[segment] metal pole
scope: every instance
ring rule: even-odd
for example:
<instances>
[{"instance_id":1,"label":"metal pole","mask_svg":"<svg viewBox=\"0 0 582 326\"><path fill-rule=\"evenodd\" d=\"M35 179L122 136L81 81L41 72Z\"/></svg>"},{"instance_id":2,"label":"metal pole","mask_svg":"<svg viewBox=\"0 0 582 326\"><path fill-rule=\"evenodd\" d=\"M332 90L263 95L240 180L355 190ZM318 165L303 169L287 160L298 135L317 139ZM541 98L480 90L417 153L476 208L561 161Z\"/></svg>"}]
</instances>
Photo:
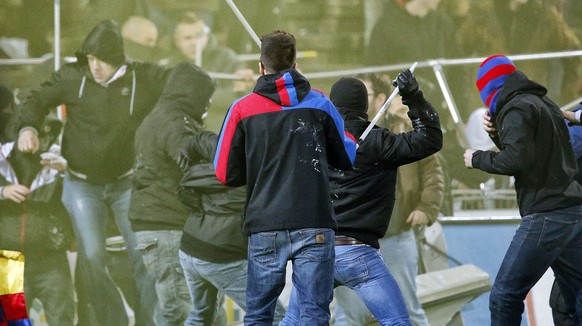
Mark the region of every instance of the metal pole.
<instances>
[{"instance_id":1,"label":"metal pole","mask_svg":"<svg viewBox=\"0 0 582 326\"><path fill-rule=\"evenodd\" d=\"M232 0L226 0L227 4L230 6L234 13L247 31L251 36L260 49L261 43L260 39L256 33L254 31L240 11L237 7Z\"/></svg>"},{"instance_id":2,"label":"metal pole","mask_svg":"<svg viewBox=\"0 0 582 326\"><path fill-rule=\"evenodd\" d=\"M400 88L396 87L382 107L359 138L359 142L357 143L360 143L364 140L375 125L377 122L385 112L398 93ZM415 69L418 63L419 62L416 62L409 68L412 73Z\"/></svg>"},{"instance_id":3,"label":"metal pole","mask_svg":"<svg viewBox=\"0 0 582 326\"><path fill-rule=\"evenodd\" d=\"M60 27L60 0L54 0L54 67L55 71L59 69L61 64L60 60L61 60L60 37L61 32Z\"/></svg>"},{"instance_id":4,"label":"metal pole","mask_svg":"<svg viewBox=\"0 0 582 326\"><path fill-rule=\"evenodd\" d=\"M437 62L433 64L433 69L442 92L452 117L457 127L455 131L458 139L461 146L467 148L469 143L466 136L465 127L464 123L461 118L455 103L452 97L452 94L449 87L444 75L441 65Z\"/></svg>"},{"instance_id":5,"label":"metal pole","mask_svg":"<svg viewBox=\"0 0 582 326\"><path fill-rule=\"evenodd\" d=\"M581 106L582 102L582 97L580 97L575 100L570 102L563 106L561 108L562 111L570 111L576 108Z\"/></svg>"}]
</instances>

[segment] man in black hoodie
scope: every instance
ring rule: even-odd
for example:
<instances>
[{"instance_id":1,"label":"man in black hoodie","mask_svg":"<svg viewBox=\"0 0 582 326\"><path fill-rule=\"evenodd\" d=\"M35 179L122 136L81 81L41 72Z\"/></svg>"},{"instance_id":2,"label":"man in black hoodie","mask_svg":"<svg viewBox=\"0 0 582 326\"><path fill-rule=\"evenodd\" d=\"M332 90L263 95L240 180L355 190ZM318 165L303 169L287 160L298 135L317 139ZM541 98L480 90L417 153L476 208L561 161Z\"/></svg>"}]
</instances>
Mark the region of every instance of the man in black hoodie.
<instances>
[{"instance_id":1,"label":"man in black hoodie","mask_svg":"<svg viewBox=\"0 0 582 326\"><path fill-rule=\"evenodd\" d=\"M523 302L527 294L550 266L553 270L565 300L577 307L577 325L582 319L582 216L582 186L575 180L578 170L568 132L561 109L546 96L547 90L518 71L510 59L503 55L494 55L483 61L478 70L476 83L482 100L489 109L485 117L485 126L500 152L467 149L464 154L465 165L469 168L477 168L489 173L515 176L517 197L522 221L507 251L499 270L490 295L491 325L519 325L524 308Z\"/></svg>"},{"instance_id":2,"label":"man in black hoodie","mask_svg":"<svg viewBox=\"0 0 582 326\"><path fill-rule=\"evenodd\" d=\"M336 286L344 285L355 291L381 325L411 325L404 299L395 281L381 257L379 250L379 239L383 237L387 230L395 199L397 168L402 165L417 161L435 153L442 147L442 135L438 113L424 97L414 76L408 69L398 75L397 81L403 103L409 107L408 116L412 121L413 131L395 134L386 129L375 126L361 143L357 150L353 170L344 171L334 170L330 171L331 197L338 227L335 240L335 270L334 277ZM330 99L344 117L347 132L359 138L370 124L367 114L368 106L368 94L366 86L361 80L354 78L342 78L331 87ZM295 300L295 289L293 289L289 306L282 325L295 325L299 307Z\"/></svg>"},{"instance_id":3,"label":"man in black hoodie","mask_svg":"<svg viewBox=\"0 0 582 326\"><path fill-rule=\"evenodd\" d=\"M121 297L107 269L107 255L105 244L107 222L111 211L123 237L132 262L138 288L147 291L144 268L140 253L136 249L136 240L128 219L132 169L134 160L133 147L135 131L143 119L152 109L161 93L167 78L165 69L150 64L138 63L126 63L122 39L117 23L109 20L99 24L90 32L77 54L77 62L65 65L47 81L33 90L21 107L22 116L17 147L24 152L37 152L39 147L38 130L44 118L51 109L61 104L66 106L67 119L62 140L62 154L70 166L65 176L62 200L72 219L78 249L79 259L87 286L86 293L90 294L91 302L99 325L126 325L127 317ZM141 315L153 311L151 307L138 307L138 321Z\"/></svg>"}]
</instances>

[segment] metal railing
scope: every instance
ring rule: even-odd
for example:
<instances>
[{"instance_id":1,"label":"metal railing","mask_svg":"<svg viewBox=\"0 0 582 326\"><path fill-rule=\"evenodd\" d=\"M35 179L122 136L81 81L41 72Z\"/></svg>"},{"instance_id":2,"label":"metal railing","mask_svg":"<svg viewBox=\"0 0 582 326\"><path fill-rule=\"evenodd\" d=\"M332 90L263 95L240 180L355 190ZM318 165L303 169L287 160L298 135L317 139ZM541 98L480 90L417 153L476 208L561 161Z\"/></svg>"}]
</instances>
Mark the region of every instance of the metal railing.
<instances>
[{"instance_id":1,"label":"metal railing","mask_svg":"<svg viewBox=\"0 0 582 326\"><path fill-rule=\"evenodd\" d=\"M481 57L477 58L451 59L437 59L418 62L418 67L431 68L434 73L452 116L459 129L460 134L464 134L464 125L461 121L444 72L442 67L475 64L479 64L486 58ZM483 211L496 210L495 206L487 205L487 203L499 200L508 201L515 200L515 194L513 189L495 189L487 192L482 189L453 189L454 202L480 203ZM371 73L392 72L401 71L410 67L409 63L391 65L365 67L345 70L327 71L308 73L303 74L310 79L320 79ZM500 216L454 216L440 217L439 221L445 224L484 224L519 223L521 218L516 210L514 215ZM582 51L566 51L560 52L514 55L507 55L513 61L548 59L582 56ZM0 59L0 66L29 65L39 65L51 57L47 56L42 58L14 59ZM233 74L208 72L214 79L239 80L239 76ZM561 110L570 110L580 105L582 98L578 98L563 106ZM65 57L63 62L74 62L76 57Z\"/></svg>"}]
</instances>

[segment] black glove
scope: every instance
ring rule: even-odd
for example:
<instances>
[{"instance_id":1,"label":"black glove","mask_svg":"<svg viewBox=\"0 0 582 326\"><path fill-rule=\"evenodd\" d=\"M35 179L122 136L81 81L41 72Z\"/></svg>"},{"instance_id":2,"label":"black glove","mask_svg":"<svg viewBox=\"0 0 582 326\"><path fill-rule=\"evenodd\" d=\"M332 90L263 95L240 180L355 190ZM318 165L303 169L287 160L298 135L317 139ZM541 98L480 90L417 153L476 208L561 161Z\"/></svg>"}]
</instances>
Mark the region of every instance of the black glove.
<instances>
[{"instance_id":1,"label":"black glove","mask_svg":"<svg viewBox=\"0 0 582 326\"><path fill-rule=\"evenodd\" d=\"M176 159L176 162L180 169L185 173L187 172L191 164L190 160L187 154L185 151L181 151L178 155Z\"/></svg>"},{"instance_id":2,"label":"black glove","mask_svg":"<svg viewBox=\"0 0 582 326\"><path fill-rule=\"evenodd\" d=\"M407 105L412 101L423 97L422 93L419 88L419 85L412 72L408 69L398 74L397 78L393 82L393 86L399 87L399 93L401 96L404 104Z\"/></svg>"}]
</instances>

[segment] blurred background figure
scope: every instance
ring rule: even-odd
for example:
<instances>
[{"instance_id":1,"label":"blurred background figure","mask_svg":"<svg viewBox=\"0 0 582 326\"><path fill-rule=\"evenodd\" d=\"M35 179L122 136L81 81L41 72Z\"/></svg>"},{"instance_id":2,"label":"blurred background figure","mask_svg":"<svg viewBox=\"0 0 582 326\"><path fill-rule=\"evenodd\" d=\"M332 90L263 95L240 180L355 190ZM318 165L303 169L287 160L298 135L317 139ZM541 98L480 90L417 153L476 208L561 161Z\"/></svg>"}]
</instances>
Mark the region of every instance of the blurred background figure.
<instances>
[{"instance_id":1,"label":"blurred background figure","mask_svg":"<svg viewBox=\"0 0 582 326\"><path fill-rule=\"evenodd\" d=\"M558 51L577 50L581 48L580 40L553 3L546 0L492 0L474 2L466 18L459 27L457 37L467 56L482 56L492 53L520 54L554 52ZM520 63L521 70L529 76L547 87L549 96L561 106L580 97L580 74L582 61L580 57L561 58L540 61L536 60L528 60ZM473 95L472 108L480 105L477 97Z\"/></svg>"},{"instance_id":2,"label":"blurred background figure","mask_svg":"<svg viewBox=\"0 0 582 326\"><path fill-rule=\"evenodd\" d=\"M231 49L220 44L204 21L194 12L185 12L177 19L173 37L173 48L164 62L171 66L184 61L196 64L207 72L235 74L242 79L234 81L224 80L218 82L218 87L212 99L214 105L222 110L209 112L208 121L209 129L218 130L224 116L224 110L229 107L232 102L246 92L252 87L254 79L254 71L247 67L246 63L238 59L237 54Z\"/></svg>"},{"instance_id":3,"label":"blurred background figure","mask_svg":"<svg viewBox=\"0 0 582 326\"><path fill-rule=\"evenodd\" d=\"M479 107L473 111L469 117L465 125L466 129L466 136L468 141L468 145L472 148L475 148L481 150L489 150L494 149L495 145L491 139L488 134L483 128L483 118L484 114L489 110L484 107Z\"/></svg>"},{"instance_id":4,"label":"blurred background figure","mask_svg":"<svg viewBox=\"0 0 582 326\"><path fill-rule=\"evenodd\" d=\"M158 30L155 24L150 20L141 16L130 16L123 24L121 28L121 34L124 40L125 53L128 59L136 61L145 61L154 62L158 61L160 56L159 49L157 46L158 36Z\"/></svg>"}]
</instances>

